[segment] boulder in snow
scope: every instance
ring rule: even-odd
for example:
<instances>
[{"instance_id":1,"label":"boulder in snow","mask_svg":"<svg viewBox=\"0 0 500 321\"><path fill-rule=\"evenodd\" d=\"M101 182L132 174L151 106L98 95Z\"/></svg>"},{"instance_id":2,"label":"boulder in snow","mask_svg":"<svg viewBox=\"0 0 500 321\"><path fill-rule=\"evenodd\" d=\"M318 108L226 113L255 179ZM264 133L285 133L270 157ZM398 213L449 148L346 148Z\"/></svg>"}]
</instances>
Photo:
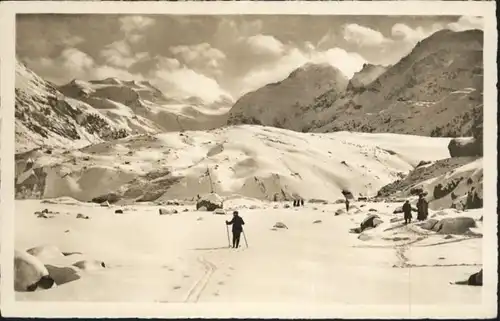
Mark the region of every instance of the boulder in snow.
<instances>
[{"instance_id":1,"label":"boulder in snow","mask_svg":"<svg viewBox=\"0 0 500 321\"><path fill-rule=\"evenodd\" d=\"M449 218L445 218L436 223L433 227L432 230L440 234L449 234L462 235L470 232L470 228L476 227L476 223L474 219L470 217L453 217Z\"/></svg>"},{"instance_id":2,"label":"boulder in snow","mask_svg":"<svg viewBox=\"0 0 500 321\"><path fill-rule=\"evenodd\" d=\"M96 270L101 269L106 267L105 263L101 261L97 260L83 260L75 263L72 265L80 269L85 270Z\"/></svg>"},{"instance_id":3,"label":"boulder in snow","mask_svg":"<svg viewBox=\"0 0 500 321\"><path fill-rule=\"evenodd\" d=\"M212 212L215 214L222 215L226 215L226 211L223 209L220 208L216 209Z\"/></svg>"},{"instance_id":4,"label":"boulder in snow","mask_svg":"<svg viewBox=\"0 0 500 321\"><path fill-rule=\"evenodd\" d=\"M38 289L48 289L54 286L55 282L42 262L36 257L26 252L15 250L14 257L14 290L21 292L34 291Z\"/></svg>"},{"instance_id":5,"label":"boulder in snow","mask_svg":"<svg viewBox=\"0 0 500 321\"><path fill-rule=\"evenodd\" d=\"M451 157L464 157L482 156L483 154L482 142L476 138L470 137L465 138L456 138L452 139L448 145L448 149Z\"/></svg>"},{"instance_id":6,"label":"boulder in snow","mask_svg":"<svg viewBox=\"0 0 500 321\"><path fill-rule=\"evenodd\" d=\"M218 195L214 193L210 193L203 196L199 198L196 204L196 209L200 211L203 206L207 211L214 211L214 210L219 208L223 208L223 202L222 198Z\"/></svg>"},{"instance_id":7,"label":"boulder in snow","mask_svg":"<svg viewBox=\"0 0 500 321\"><path fill-rule=\"evenodd\" d=\"M288 229L288 227L282 222L276 222L273 227L273 228Z\"/></svg>"}]
</instances>

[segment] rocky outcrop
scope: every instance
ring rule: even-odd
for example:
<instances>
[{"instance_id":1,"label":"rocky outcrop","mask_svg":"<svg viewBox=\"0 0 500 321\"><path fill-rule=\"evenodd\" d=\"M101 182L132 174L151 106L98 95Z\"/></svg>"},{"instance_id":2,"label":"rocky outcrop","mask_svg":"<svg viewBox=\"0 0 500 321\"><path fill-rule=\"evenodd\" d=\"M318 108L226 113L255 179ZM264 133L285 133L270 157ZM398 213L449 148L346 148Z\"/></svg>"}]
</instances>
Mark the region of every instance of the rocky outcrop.
<instances>
[{"instance_id":1,"label":"rocky outcrop","mask_svg":"<svg viewBox=\"0 0 500 321\"><path fill-rule=\"evenodd\" d=\"M218 195L214 193L213 193L202 196L198 199L196 203L196 209L198 210L204 207L206 211L208 211L212 212L217 209L222 209L223 207L223 199Z\"/></svg>"},{"instance_id":2,"label":"rocky outcrop","mask_svg":"<svg viewBox=\"0 0 500 321\"><path fill-rule=\"evenodd\" d=\"M482 156L483 150L482 142L473 137L468 138L455 138L450 141L448 148L451 157L467 157Z\"/></svg>"},{"instance_id":3,"label":"rocky outcrop","mask_svg":"<svg viewBox=\"0 0 500 321\"><path fill-rule=\"evenodd\" d=\"M349 90L343 95L321 96L307 109L316 111L315 115L305 115L304 119L309 119L310 126L307 131L320 132L349 131L381 132L444 137L458 137L471 136L479 127L476 123L482 113L483 103L483 32L479 30L470 30L459 32L443 30L435 33L418 43L410 53L366 85L355 90Z\"/></svg>"}]
</instances>

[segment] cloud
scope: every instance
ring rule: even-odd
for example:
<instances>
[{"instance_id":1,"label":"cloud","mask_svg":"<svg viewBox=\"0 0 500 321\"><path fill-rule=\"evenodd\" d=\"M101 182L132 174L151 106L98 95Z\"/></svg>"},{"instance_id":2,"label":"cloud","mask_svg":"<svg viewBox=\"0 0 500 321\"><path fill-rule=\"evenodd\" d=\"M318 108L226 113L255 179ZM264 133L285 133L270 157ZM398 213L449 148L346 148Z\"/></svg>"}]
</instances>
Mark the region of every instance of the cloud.
<instances>
[{"instance_id":1,"label":"cloud","mask_svg":"<svg viewBox=\"0 0 500 321\"><path fill-rule=\"evenodd\" d=\"M458 32L473 29L483 29L484 22L482 17L467 16L463 16L458 19L458 21L446 24L442 24L436 23L426 28L419 26L415 28L412 28L407 25L402 23L398 23L393 26L391 31L392 37L398 40L402 40L409 43L414 44L428 37L434 33L440 30L447 29Z\"/></svg>"},{"instance_id":2,"label":"cloud","mask_svg":"<svg viewBox=\"0 0 500 321\"><path fill-rule=\"evenodd\" d=\"M336 35L330 30L318 41L317 46L319 48L326 48L331 47L335 42Z\"/></svg>"},{"instance_id":3,"label":"cloud","mask_svg":"<svg viewBox=\"0 0 500 321\"><path fill-rule=\"evenodd\" d=\"M128 68L137 63L149 57L149 54L145 52L133 53L131 48L129 44L124 40L119 40L121 41L116 41L108 45L100 52L100 56L104 58L107 63L113 66L117 67L121 67Z\"/></svg>"},{"instance_id":4,"label":"cloud","mask_svg":"<svg viewBox=\"0 0 500 321\"><path fill-rule=\"evenodd\" d=\"M118 78L118 79L127 81L132 80L146 80L141 74L135 74L131 73L127 70L106 65L102 65L98 66L89 72L87 79L104 79L110 77Z\"/></svg>"},{"instance_id":5,"label":"cloud","mask_svg":"<svg viewBox=\"0 0 500 321\"><path fill-rule=\"evenodd\" d=\"M424 31L422 27L418 27L414 29L405 24L401 23L397 23L392 27L391 32L392 36L397 39L402 40L406 42L415 43L419 41L427 36L427 32Z\"/></svg>"},{"instance_id":6,"label":"cloud","mask_svg":"<svg viewBox=\"0 0 500 321\"><path fill-rule=\"evenodd\" d=\"M346 41L355 44L359 46L379 46L392 41L387 38L380 32L367 27L356 24L347 24L343 26L343 36Z\"/></svg>"},{"instance_id":7,"label":"cloud","mask_svg":"<svg viewBox=\"0 0 500 321\"><path fill-rule=\"evenodd\" d=\"M220 50L211 46L210 44L206 43L199 44L187 46L183 45L179 46L174 46L169 48L170 52L180 61L197 72L211 76L221 75L223 64L227 56Z\"/></svg>"},{"instance_id":8,"label":"cloud","mask_svg":"<svg viewBox=\"0 0 500 321\"><path fill-rule=\"evenodd\" d=\"M254 54L262 55L266 55L277 56L282 54L284 50L284 47L282 43L274 37L268 35L258 34L250 37L246 39L246 43L250 46L251 49Z\"/></svg>"},{"instance_id":9,"label":"cloud","mask_svg":"<svg viewBox=\"0 0 500 321\"><path fill-rule=\"evenodd\" d=\"M95 62L92 57L81 51L75 48L67 48L62 51L59 56L52 59L47 57L33 58L25 58L24 60L28 67L41 74L47 79L60 84L68 81L68 75L72 78L84 79L89 72L93 70L95 66Z\"/></svg>"},{"instance_id":10,"label":"cloud","mask_svg":"<svg viewBox=\"0 0 500 321\"><path fill-rule=\"evenodd\" d=\"M211 64L218 65L218 63L226 58L226 56L223 52L218 49L214 48L208 43L202 43L197 45L185 46L178 46L170 47L170 50L173 54L178 55L187 63L205 64Z\"/></svg>"},{"instance_id":11,"label":"cloud","mask_svg":"<svg viewBox=\"0 0 500 321\"><path fill-rule=\"evenodd\" d=\"M155 24L155 20L151 18L142 16L126 16L119 19L121 25L120 28L125 34L130 34L138 32L141 32L151 26Z\"/></svg>"},{"instance_id":12,"label":"cloud","mask_svg":"<svg viewBox=\"0 0 500 321\"><path fill-rule=\"evenodd\" d=\"M82 73L86 71L94 66L94 60L90 56L83 52L77 49L73 48L68 48L61 53L61 57L63 65L66 69L72 71L76 74Z\"/></svg>"},{"instance_id":13,"label":"cloud","mask_svg":"<svg viewBox=\"0 0 500 321\"><path fill-rule=\"evenodd\" d=\"M259 88L267 84L279 81L285 79L292 71L309 62L318 64L327 63L339 69L346 77L351 78L355 72L359 71L366 61L363 57L356 53L348 52L340 48L332 48L325 51L318 51L310 47L309 51L296 48L292 48L284 56L274 63L265 65L260 68L252 70L243 77L240 87L240 95Z\"/></svg>"},{"instance_id":14,"label":"cloud","mask_svg":"<svg viewBox=\"0 0 500 321\"><path fill-rule=\"evenodd\" d=\"M249 21L245 20L241 21L235 21L234 19L224 18L218 23L215 35L215 39L224 43L227 42L236 42L242 39L247 38L260 33L263 27L262 21L258 19Z\"/></svg>"},{"instance_id":15,"label":"cloud","mask_svg":"<svg viewBox=\"0 0 500 321\"><path fill-rule=\"evenodd\" d=\"M163 61L168 63L168 68L156 70L151 73L151 82L155 84L161 90L170 95L182 98L183 97L196 96L201 98L208 103L214 102L222 96L231 96L230 94L221 88L217 81L184 66L177 68L173 68L172 61Z\"/></svg>"},{"instance_id":16,"label":"cloud","mask_svg":"<svg viewBox=\"0 0 500 321\"><path fill-rule=\"evenodd\" d=\"M447 26L448 29L455 31L463 31L473 29L478 29L483 30L484 26L484 21L483 17L467 16L461 16L458 21L453 23L449 23Z\"/></svg>"}]
</instances>

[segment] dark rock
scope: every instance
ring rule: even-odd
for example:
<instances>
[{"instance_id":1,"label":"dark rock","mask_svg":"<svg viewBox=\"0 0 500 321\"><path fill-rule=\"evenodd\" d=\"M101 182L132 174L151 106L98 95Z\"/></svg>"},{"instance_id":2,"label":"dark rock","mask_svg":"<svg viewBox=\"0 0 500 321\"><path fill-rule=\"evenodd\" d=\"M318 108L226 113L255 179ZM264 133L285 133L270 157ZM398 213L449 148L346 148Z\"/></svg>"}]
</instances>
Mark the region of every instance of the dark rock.
<instances>
[{"instance_id":1,"label":"dark rock","mask_svg":"<svg viewBox=\"0 0 500 321\"><path fill-rule=\"evenodd\" d=\"M413 195L419 195L423 193L424 193L424 191L422 187L414 187L410 189L410 194Z\"/></svg>"},{"instance_id":2,"label":"dark rock","mask_svg":"<svg viewBox=\"0 0 500 321\"><path fill-rule=\"evenodd\" d=\"M471 275L468 279L463 281L459 281L455 282L455 284L464 285L478 286L482 286L483 284L483 278L482 274L483 269L480 270L480 271Z\"/></svg>"},{"instance_id":3,"label":"dark rock","mask_svg":"<svg viewBox=\"0 0 500 321\"><path fill-rule=\"evenodd\" d=\"M93 198L92 201L94 203L101 203L108 202L111 204L115 203L119 200L119 196L117 194L113 193L108 193L110 194L107 194Z\"/></svg>"},{"instance_id":4,"label":"dark rock","mask_svg":"<svg viewBox=\"0 0 500 321\"><path fill-rule=\"evenodd\" d=\"M370 227L372 228L376 227L382 223L383 223L382 219L381 221L378 215L370 214L372 215L369 215L361 222L360 227L361 231L363 231L368 228Z\"/></svg>"},{"instance_id":5,"label":"dark rock","mask_svg":"<svg viewBox=\"0 0 500 321\"><path fill-rule=\"evenodd\" d=\"M199 210L203 207L207 209L206 210L211 212L219 208L223 208L222 199L221 197L214 193L209 194L199 198L196 204L196 209Z\"/></svg>"},{"instance_id":6,"label":"dark rock","mask_svg":"<svg viewBox=\"0 0 500 321\"><path fill-rule=\"evenodd\" d=\"M174 209L170 209L160 208L159 211L159 215L166 215L177 214L178 212L178 211Z\"/></svg>"},{"instance_id":7,"label":"dark rock","mask_svg":"<svg viewBox=\"0 0 500 321\"><path fill-rule=\"evenodd\" d=\"M467 209L473 209L482 208L483 206L483 200L475 188L471 188L468 192L464 208Z\"/></svg>"},{"instance_id":8,"label":"dark rock","mask_svg":"<svg viewBox=\"0 0 500 321\"><path fill-rule=\"evenodd\" d=\"M417 167L417 168L431 163L431 161L422 161L424 160L420 161L416 167Z\"/></svg>"},{"instance_id":9,"label":"dark rock","mask_svg":"<svg viewBox=\"0 0 500 321\"><path fill-rule=\"evenodd\" d=\"M471 137L469 138L455 138L450 141L448 148L451 157L456 157L477 156L483 156L483 149L482 142L478 139Z\"/></svg>"},{"instance_id":10,"label":"dark rock","mask_svg":"<svg viewBox=\"0 0 500 321\"><path fill-rule=\"evenodd\" d=\"M346 189L342 190L342 193L346 199L354 199L354 197L352 193L353 192L351 192L348 190L344 190Z\"/></svg>"},{"instance_id":11,"label":"dark rock","mask_svg":"<svg viewBox=\"0 0 500 321\"><path fill-rule=\"evenodd\" d=\"M373 208L371 208L370 207L369 212L377 212L377 210Z\"/></svg>"},{"instance_id":12,"label":"dark rock","mask_svg":"<svg viewBox=\"0 0 500 321\"><path fill-rule=\"evenodd\" d=\"M345 210L341 208L342 209L337 209L335 212L336 217L338 215L345 214L346 212Z\"/></svg>"},{"instance_id":13,"label":"dark rock","mask_svg":"<svg viewBox=\"0 0 500 321\"><path fill-rule=\"evenodd\" d=\"M117 210L115 210L115 214L123 214L124 213L123 210L119 209Z\"/></svg>"},{"instance_id":14,"label":"dark rock","mask_svg":"<svg viewBox=\"0 0 500 321\"><path fill-rule=\"evenodd\" d=\"M273 227L273 228L288 229L288 227L282 222L276 222Z\"/></svg>"},{"instance_id":15,"label":"dark rock","mask_svg":"<svg viewBox=\"0 0 500 321\"><path fill-rule=\"evenodd\" d=\"M84 215L80 213L78 213L76 217L78 219L89 219L89 216Z\"/></svg>"}]
</instances>

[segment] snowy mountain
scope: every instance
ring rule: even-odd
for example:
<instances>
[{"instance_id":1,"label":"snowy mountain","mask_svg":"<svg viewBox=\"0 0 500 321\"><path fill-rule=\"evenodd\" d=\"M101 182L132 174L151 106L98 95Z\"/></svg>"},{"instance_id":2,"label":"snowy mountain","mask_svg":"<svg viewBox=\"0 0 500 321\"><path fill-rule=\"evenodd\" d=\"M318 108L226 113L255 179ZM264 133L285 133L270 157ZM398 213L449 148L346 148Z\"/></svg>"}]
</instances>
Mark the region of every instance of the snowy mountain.
<instances>
[{"instance_id":1,"label":"snowy mountain","mask_svg":"<svg viewBox=\"0 0 500 321\"><path fill-rule=\"evenodd\" d=\"M366 86L354 91L348 91L339 100L335 97L318 102L312 108L320 112L308 116L312 124L307 130L318 132L345 130L369 132L386 132L432 136L472 136L475 127L482 123L483 89L483 63L482 58L483 32L478 30L459 32L444 30L435 33L421 42L404 58Z\"/></svg>"},{"instance_id":2,"label":"snowy mountain","mask_svg":"<svg viewBox=\"0 0 500 321\"><path fill-rule=\"evenodd\" d=\"M385 132L443 137L452 136L471 136L476 128L482 121L483 77L483 32L479 30L471 30L460 32L441 30L418 43L410 53L393 66L386 67L367 64L348 81L342 74L332 67L301 68L281 82L268 85L239 99L230 112L228 124L254 123L306 132L329 132L338 131ZM303 75L298 77L291 77L296 74Z\"/></svg>"},{"instance_id":3,"label":"snowy mountain","mask_svg":"<svg viewBox=\"0 0 500 321\"><path fill-rule=\"evenodd\" d=\"M292 72L287 78L279 82L267 85L253 92L246 94L237 101L231 109L228 118L228 124L257 124L282 128L297 130L301 129L304 125L301 115L308 111L303 108L313 103L315 98L324 92L329 91L334 95L340 94L346 89L348 81L341 71L334 67L328 64L315 64L309 63Z\"/></svg>"},{"instance_id":4,"label":"snowy mountain","mask_svg":"<svg viewBox=\"0 0 500 321\"><path fill-rule=\"evenodd\" d=\"M184 100L175 100L165 96L162 92L146 81L124 81L114 78L92 81L74 80L67 84L59 87L47 82L21 63L16 63L16 151L21 152L40 147L63 147L72 146L76 147L137 134L150 134L168 131L191 130L197 129L201 130L215 128L225 123L227 111L233 102L227 97L222 97L219 101L209 104L189 98Z\"/></svg>"}]
</instances>

